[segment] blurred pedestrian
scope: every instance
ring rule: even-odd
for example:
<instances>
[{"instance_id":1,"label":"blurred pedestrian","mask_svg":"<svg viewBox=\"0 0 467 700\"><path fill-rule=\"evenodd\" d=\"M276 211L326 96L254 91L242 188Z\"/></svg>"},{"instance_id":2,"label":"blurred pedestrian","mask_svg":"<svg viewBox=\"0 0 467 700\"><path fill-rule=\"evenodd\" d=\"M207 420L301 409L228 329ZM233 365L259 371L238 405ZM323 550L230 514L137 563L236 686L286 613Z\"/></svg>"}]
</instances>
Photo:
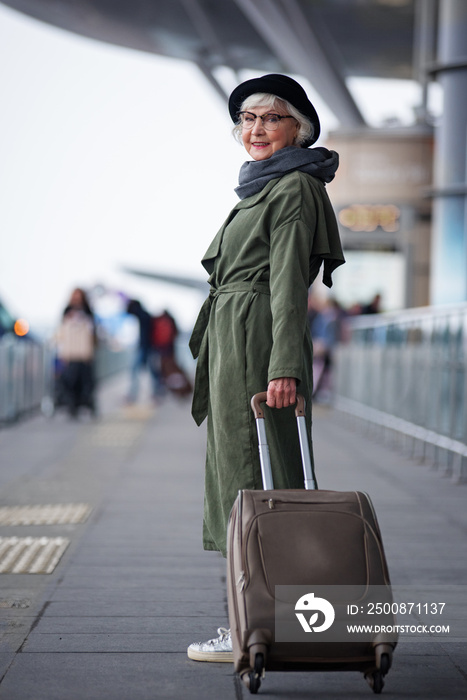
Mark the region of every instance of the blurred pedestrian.
<instances>
[{"instance_id":1,"label":"blurred pedestrian","mask_svg":"<svg viewBox=\"0 0 467 700\"><path fill-rule=\"evenodd\" d=\"M192 387L186 373L179 365L176 355L176 342L179 332L175 319L167 310L164 310L161 315L155 317L153 323L152 343L159 354L160 358L162 378L166 388L178 397L188 397L192 392Z\"/></svg>"},{"instance_id":2,"label":"blurred pedestrian","mask_svg":"<svg viewBox=\"0 0 467 700\"><path fill-rule=\"evenodd\" d=\"M135 299L130 299L127 305L127 313L133 315L137 318L139 325L139 338L130 373L130 387L127 396L127 402L132 403L137 401L139 393L140 377L141 372L148 368L150 374L152 387L152 397L158 401L165 394L161 366L161 356L158 348L156 348L153 341L154 327L154 318L143 306L139 300Z\"/></svg>"},{"instance_id":3,"label":"blurred pedestrian","mask_svg":"<svg viewBox=\"0 0 467 700\"><path fill-rule=\"evenodd\" d=\"M377 293L368 304L362 306L360 314L373 314L380 313L381 309L381 294Z\"/></svg>"},{"instance_id":4,"label":"blurred pedestrian","mask_svg":"<svg viewBox=\"0 0 467 700\"><path fill-rule=\"evenodd\" d=\"M332 398L332 374L334 363L334 353L336 345L346 338L345 312L335 299L315 299L310 294L309 309L309 318L310 330L313 341L313 397L316 402L328 404Z\"/></svg>"},{"instance_id":5,"label":"blurred pedestrian","mask_svg":"<svg viewBox=\"0 0 467 700\"><path fill-rule=\"evenodd\" d=\"M89 408L92 414L96 414L94 361L97 339L95 321L87 296L84 290L80 288L75 288L66 307L59 327L56 334L57 348L57 356L59 363L59 371L57 377L57 404L62 403L66 405L71 416L76 416L81 406Z\"/></svg>"},{"instance_id":6,"label":"blurred pedestrian","mask_svg":"<svg viewBox=\"0 0 467 700\"><path fill-rule=\"evenodd\" d=\"M174 318L166 309L159 315L154 317L152 322L151 343L154 348L160 353L161 357L173 357L175 352L175 342L179 332Z\"/></svg>"}]
</instances>

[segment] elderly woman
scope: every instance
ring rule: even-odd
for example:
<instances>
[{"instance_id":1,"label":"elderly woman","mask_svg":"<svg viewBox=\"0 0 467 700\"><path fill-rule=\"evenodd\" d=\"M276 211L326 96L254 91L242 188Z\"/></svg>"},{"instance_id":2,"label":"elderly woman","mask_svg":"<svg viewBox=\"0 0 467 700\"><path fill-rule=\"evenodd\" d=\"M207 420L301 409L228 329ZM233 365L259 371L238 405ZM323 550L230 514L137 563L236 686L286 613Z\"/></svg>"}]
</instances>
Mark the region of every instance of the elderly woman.
<instances>
[{"instance_id":1,"label":"elderly woman","mask_svg":"<svg viewBox=\"0 0 467 700\"><path fill-rule=\"evenodd\" d=\"M236 125L234 131L252 159L242 166L236 191L241 201L234 207L201 261L210 276L211 293L202 308L194 329L190 346L198 361L192 414L198 424L208 418L203 537L204 548L226 554L226 533L229 514L239 489L262 489L262 482L254 419L250 406L251 395L267 389L267 429L275 489L303 488L303 475L293 407L298 386L307 401L307 423L311 435L312 348L307 321L308 290L324 263L323 282L330 287L332 271L344 261L335 218L324 184L332 180L338 165L338 154L323 148L309 149L321 133L318 116L302 87L288 76L272 74L244 82L232 92L229 102L230 115ZM231 661L229 631L220 629L218 639L190 645L187 655L194 660Z\"/></svg>"}]
</instances>

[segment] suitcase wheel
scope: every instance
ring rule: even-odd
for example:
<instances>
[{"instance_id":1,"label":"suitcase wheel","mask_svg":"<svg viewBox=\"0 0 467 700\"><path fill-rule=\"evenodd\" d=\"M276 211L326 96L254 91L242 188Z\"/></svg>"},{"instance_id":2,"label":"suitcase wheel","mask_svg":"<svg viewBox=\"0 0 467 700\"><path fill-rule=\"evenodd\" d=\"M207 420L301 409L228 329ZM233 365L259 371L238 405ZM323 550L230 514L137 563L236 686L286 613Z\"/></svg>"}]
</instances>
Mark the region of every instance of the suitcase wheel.
<instances>
[{"instance_id":1,"label":"suitcase wheel","mask_svg":"<svg viewBox=\"0 0 467 700\"><path fill-rule=\"evenodd\" d=\"M375 694L380 694L384 686L384 677L390 670L392 662L393 645L381 643L375 647L375 654L376 668L371 669L365 674L365 678Z\"/></svg>"},{"instance_id":2,"label":"suitcase wheel","mask_svg":"<svg viewBox=\"0 0 467 700\"><path fill-rule=\"evenodd\" d=\"M365 674L365 678L375 694L379 694L382 692L384 685L384 677L388 672L391 666L391 660L392 662L391 654L383 651L383 652L377 655L378 668Z\"/></svg>"},{"instance_id":3,"label":"suitcase wheel","mask_svg":"<svg viewBox=\"0 0 467 700\"><path fill-rule=\"evenodd\" d=\"M241 677L244 683L249 690L251 694L256 694L261 686L261 681L264 676L264 655L261 653L256 653L255 657L254 668L253 670L244 672Z\"/></svg>"},{"instance_id":4,"label":"suitcase wheel","mask_svg":"<svg viewBox=\"0 0 467 700\"><path fill-rule=\"evenodd\" d=\"M381 656L379 669L381 673L383 676L387 674L391 666L391 658L389 654L384 652Z\"/></svg>"},{"instance_id":5,"label":"suitcase wheel","mask_svg":"<svg viewBox=\"0 0 467 700\"><path fill-rule=\"evenodd\" d=\"M380 643L375 646L375 662L376 668L380 670L383 676L387 674L391 667L392 663L393 649L394 649L393 645L386 643Z\"/></svg>"},{"instance_id":6,"label":"suitcase wheel","mask_svg":"<svg viewBox=\"0 0 467 700\"><path fill-rule=\"evenodd\" d=\"M366 679L375 694L379 694L382 692L384 685L383 675L381 671L377 670L367 675Z\"/></svg>"},{"instance_id":7,"label":"suitcase wheel","mask_svg":"<svg viewBox=\"0 0 467 700\"><path fill-rule=\"evenodd\" d=\"M251 694L256 694L258 691L260 687L261 683L260 677L256 674L254 672L250 672L249 677L249 689Z\"/></svg>"}]
</instances>

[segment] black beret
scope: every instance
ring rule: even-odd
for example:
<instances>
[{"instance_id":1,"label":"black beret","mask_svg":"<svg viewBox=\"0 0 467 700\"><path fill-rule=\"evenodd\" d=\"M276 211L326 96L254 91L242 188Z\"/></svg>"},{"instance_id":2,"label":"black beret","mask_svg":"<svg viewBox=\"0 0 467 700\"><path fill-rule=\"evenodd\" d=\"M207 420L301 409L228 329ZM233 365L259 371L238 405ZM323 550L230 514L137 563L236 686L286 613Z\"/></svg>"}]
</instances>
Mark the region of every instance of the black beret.
<instances>
[{"instance_id":1,"label":"black beret","mask_svg":"<svg viewBox=\"0 0 467 700\"><path fill-rule=\"evenodd\" d=\"M257 93L263 93L272 94L288 101L305 116L309 119L313 126L314 130L313 136L304 143L302 147L307 147L311 145L318 139L320 132L320 124L318 115L313 105L310 101L301 85L296 81L288 76L277 74L269 74L261 77L248 80L242 83L235 88L231 94L229 100L229 111L232 119L236 124L238 120L238 114L245 99L250 96Z\"/></svg>"}]
</instances>

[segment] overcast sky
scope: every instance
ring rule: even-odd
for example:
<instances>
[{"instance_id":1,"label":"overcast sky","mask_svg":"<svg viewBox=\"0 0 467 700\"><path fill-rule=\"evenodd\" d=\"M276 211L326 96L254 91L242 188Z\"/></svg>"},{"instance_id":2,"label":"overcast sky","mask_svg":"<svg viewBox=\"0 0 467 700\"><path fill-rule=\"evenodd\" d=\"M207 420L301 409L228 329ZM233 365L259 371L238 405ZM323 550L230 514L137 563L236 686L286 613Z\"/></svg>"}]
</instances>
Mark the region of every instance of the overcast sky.
<instances>
[{"instance_id":1,"label":"overcast sky","mask_svg":"<svg viewBox=\"0 0 467 700\"><path fill-rule=\"evenodd\" d=\"M246 152L233 140L226 106L192 64L96 42L40 23L0 4L0 97L0 298L15 314L28 318L33 325L55 325L73 287L99 283L140 298L153 312L168 306L188 328L202 300L197 293L177 291L174 287L136 279L119 271L121 264L206 278L198 261L237 199L233 190ZM388 84L382 94L385 99L375 99L375 84L353 80L352 89L369 121L376 126L386 117L398 116L408 124L417 97L413 84ZM323 126L322 146L328 131L339 124L306 81L302 81L318 110ZM259 73L245 73L242 80Z\"/></svg>"}]
</instances>

